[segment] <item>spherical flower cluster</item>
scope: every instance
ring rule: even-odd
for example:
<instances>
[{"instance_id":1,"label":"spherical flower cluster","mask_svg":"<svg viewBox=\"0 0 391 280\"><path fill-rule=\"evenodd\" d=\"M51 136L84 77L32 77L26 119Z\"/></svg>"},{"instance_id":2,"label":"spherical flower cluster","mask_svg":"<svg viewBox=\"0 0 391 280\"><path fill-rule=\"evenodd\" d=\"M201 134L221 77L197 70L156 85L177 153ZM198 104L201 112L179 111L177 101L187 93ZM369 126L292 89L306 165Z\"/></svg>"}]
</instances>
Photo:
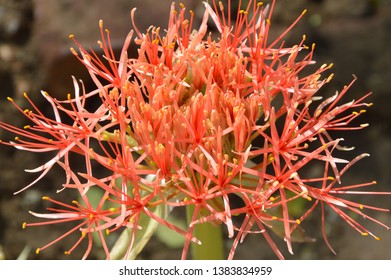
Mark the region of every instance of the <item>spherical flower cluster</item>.
<instances>
[{"instance_id":1,"label":"spherical flower cluster","mask_svg":"<svg viewBox=\"0 0 391 280\"><path fill-rule=\"evenodd\" d=\"M388 227L364 213L366 208L382 211L388 210L361 204L342 197L347 194L371 195L384 193L355 190L376 183L372 182L346 186L341 178L350 167L368 154L359 155L351 161L334 156L334 151L341 148L342 138L333 138L329 131L361 129L367 125L356 126L351 123L371 105L363 101L368 96L343 104L342 99L351 83L332 96L322 99L318 90L331 80L332 76L322 77L333 65L322 65L310 74L307 67L313 64L314 46L305 46L305 36L296 46L286 47L283 38L303 15L274 40L268 38L275 1L268 5L251 1L245 9L238 11L235 20L224 15L232 9L228 0L228 8L221 3L205 4L205 11L199 29L193 29L194 14L183 6L178 10L172 5L167 29L152 27L144 34L135 27L126 38L120 56L116 57L111 45L109 32L100 21L102 57L85 49L72 36L79 50L71 50L88 70L96 89L86 93L82 82L73 79L75 92L65 100L57 100L44 91L42 95L53 109L53 117L48 117L26 96L32 109L22 109L9 97L9 101L31 122L22 129L0 121L0 127L17 135L15 140L1 143L31 152L54 152L53 159L28 172L41 172L37 179L22 190L28 189L58 164L67 175L61 190L70 189L78 193L80 199L69 204L44 196L53 205L46 214L31 212L34 216L48 220L41 222L24 223L23 227L37 226L78 221L75 227L36 251L41 251L75 232L81 234L75 245L65 253L70 254L82 241L87 240L88 246L83 258L87 258L94 243L93 233L98 235L107 258L134 258L159 224L185 236L182 259L188 258L189 245L203 242L194 231L200 224L224 225L233 244L227 258L233 259L237 246L250 234L262 235L279 258L284 258L269 232L279 230L292 254L292 235L317 207L321 208L323 237L332 251L325 232L325 207L330 208L362 235L377 236L351 217L349 211L383 226ZM185 230L169 220L170 211L175 208L192 209ZM107 243L107 234L126 229L112 249ZM79 157L85 166L83 171L73 169L69 159L71 154ZM303 170L313 163L322 168L321 174L313 177ZM91 203L89 194L97 189L101 190L98 203ZM133 41L138 47L137 56L129 56L128 50ZM293 200L302 203L302 212L295 211ZM209 32L210 21L215 24L217 32ZM99 104L92 109L87 106L91 99ZM234 204L233 199L242 201L239 207Z\"/></svg>"}]
</instances>

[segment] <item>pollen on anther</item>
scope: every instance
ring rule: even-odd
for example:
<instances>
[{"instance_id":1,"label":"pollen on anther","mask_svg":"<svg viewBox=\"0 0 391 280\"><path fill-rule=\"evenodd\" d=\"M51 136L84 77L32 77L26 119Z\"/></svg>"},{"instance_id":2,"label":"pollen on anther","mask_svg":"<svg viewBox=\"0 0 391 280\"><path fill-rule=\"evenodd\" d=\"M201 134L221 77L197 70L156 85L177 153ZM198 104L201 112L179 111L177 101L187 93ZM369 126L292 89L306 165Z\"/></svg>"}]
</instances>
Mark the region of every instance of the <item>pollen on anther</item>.
<instances>
[{"instance_id":1,"label":"pollen on anther","mask_svg":"<svg viewBox=\"0 0 391 280\"><path fill-rule=\"evenodd\" d=\"M361 235L364 236L368 236L368 233L366 232L362 232Z\"/></svg>"},{"instance_id":2,"label":"pollen on anther","mask_svg":"<svg viewBox=\"0 0 391 280\"><path fill-rule=\"evenodd\" d=\"M70 49L70 50L73 55L78 56L78 53L76 51L72 46Z\"/></svg>"},{"instance_id":3,"label":"pollen on anther","mask_svg":"<svg viewBox=\"0 0 391 280\"><path fill-rule=\"evenodd\" d=\"M40 248L37 248L35 252L37 255L40 253Z\"/></svg>"},{"instance_id":4,"label":"pollen on anther","mask_svg":"<svg viewBox=\"0 0 391 280\"><path fill-rule=\"evenodd\" d=\"M23 222L22 227L22 229L25 229L27 225L27 223L25 222Z\"/></svg>"},{"instance_id":5,"label":"pollen on anther","mask_svg":"<svg viewBox=\"0 0 391 280\"><path fill-rule=\"evenodd\" d=\"M296 222L299 226L301 223L302 222L298 219L296 219Z\"/></svg>"},{"instance_id":6,"label":"pollen on anther","mask_svg":"<svg viewBox=\"0 0 391 280\"><path fill-rule=\"evenodd\" d=\"M48 196L44 196L43 195L42 200L49 200L49 197Z\"/></svg>"},{"instance_id":7,"label":"pollen on anther","mask_svg":"<svg viewBox=\"0 0 391 280\"><path fill-rule=\"evenodd\" d=\"M109 229L106 229L105 232L106 235L109 235L110 233Z\"/></svg>"}]
</instances>

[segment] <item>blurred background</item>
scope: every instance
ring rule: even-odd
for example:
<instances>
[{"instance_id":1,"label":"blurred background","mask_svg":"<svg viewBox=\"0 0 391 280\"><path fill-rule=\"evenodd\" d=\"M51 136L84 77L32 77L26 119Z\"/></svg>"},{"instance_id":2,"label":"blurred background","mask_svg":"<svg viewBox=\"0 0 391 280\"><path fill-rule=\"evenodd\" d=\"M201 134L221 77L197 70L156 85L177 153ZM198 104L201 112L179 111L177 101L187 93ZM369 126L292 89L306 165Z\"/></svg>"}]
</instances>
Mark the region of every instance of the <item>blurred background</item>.
<instances>
[{"instance_id":1,"label":"blurred background","mask_svg":"<svg viewBox=\"0 0 391 280\"><path fill-rule=\"evenodd\" d=\"M333 93L352 81L352 73L359 78L348 94L348 99L356 99L368 92L374 92L369 101L375 103L360 120L371 125L363 131L351 132L344 136L346 146L355 146L354 156L367 151L371 156L357 164L345 178L345 183L357 183L378 180L378 191L391 191L391 86L391 0L278 0L272 22L272 32L275 37L292 23L305 8L309 11L285 39L288 45L297 44L306 33L308 46L316 42L315 58L319 66L324 63L334 63L333 72L335 76L332 82L322 90L327 94ZM106 28L110 29L113 46L119 50L127 33L132 29L130 14L132 8L137 7L136 18L137 27L142 31L152 25L166 27L171 0L58 0L54 1L38 0L0 0L0 120L23 126L24 121L6 100L7 95L18 101L26 91L33 100L37 97L38 103L41 89L59 98L65 98L68 92L73 92L71 75L83 80L89 86L87 73L68 49L75 44L67 37L72 33L85 48L96 48L96 41L99 37L98 19L103 19ZM36 178L24 172L24 168L34 168L44 161L47 156L30 154L0 145L0 259L16 259L24 251L23 258L36 259L56 259L81 258L78 252L70 256L62 254L72 245L64 241L36 256L34 250L63 233L61 226L30 228L22 231L21 224L31 218L27 210L39 211L45 208L40 197L56 193L63 182L63 173L52 172L36 186L16 196L12 194ZM338 255L333 255L322 240L319 217L311 217L304 227L311 229L310 235L318 240L314 243L302 243L294 244L295 255L291 256L282 248L283 253L290 259L391 259L391 232L370 223L374 233L383 239L378 241L360 235L335 216L329 215L329 239ZM237 250L237 259L274 259L275 257L262 237L251 236ZM145 259L180 259L181 249L169 247L155 236L139 257ZM363 202L391 209L391 196L367 196ZM203 13L203 3L198 0L181 0L187 8L195 11L198 23ZM373 213L375 217L391 226L391 213ZM91 258L100 258L99 252L95 252ZM0 130L0 138L9 138ZM226 240L228 249L232 240Z\"/></svg>"}]
</instances>

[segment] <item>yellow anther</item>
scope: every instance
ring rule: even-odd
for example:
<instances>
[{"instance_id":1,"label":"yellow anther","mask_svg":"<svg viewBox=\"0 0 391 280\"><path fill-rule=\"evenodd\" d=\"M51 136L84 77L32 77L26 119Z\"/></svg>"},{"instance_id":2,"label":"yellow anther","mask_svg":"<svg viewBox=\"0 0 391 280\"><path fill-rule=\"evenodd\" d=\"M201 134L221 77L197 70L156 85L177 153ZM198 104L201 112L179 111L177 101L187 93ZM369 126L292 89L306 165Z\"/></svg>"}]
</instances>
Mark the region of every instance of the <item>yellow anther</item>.
<instances>
[{"instance_id":1,"label":"yellow anther","mask_svg":"<svg viewBox=\"0 0 391 280\"><path fill-rule=\"evenodd\" d=\"M70 34L68 37L71 39L72 39L76 36L74 34Z\"/></svg>"},{"instance_id":2,"label":"yellow anther","mask_svg":"<svg viewBox=\"0 0 391 280\"><path fill-rule=\"evenodd\" d=\"M301 15L304 15L307 11L307 9L304 9Z\"/></svg>"},{"instance_id":3,"label":"yellow anther","mask_svg":"<svg viewBox=\"0 0 391 280\"><path fill-rule=\"evenodd\" d=\"M302 222L298 219L296 219L296 222L299 226L301 223Z\"/></svg>"},{"instance_id":4,"label":"yellow anther","mask_svg":"<svg viewBox=\"0 0 391 280\"><path fill-rule=\"evenodd\" d=\"M94 215L91 213L90 212L89 217L90 220L93 219Z\"/></svg>"},{"instance_id":5,"label":"yellow anther","mask_svg":"<svg viewBox=\"0 0 391 280\"><path fill-rule=\"evenodd\" d=\"M72 253L69 251L65 251L64 254L66 255L70 255Z\"/></svg>"},{"instance_id":6,"label":"yellow anther","mask_svg":"<svg viewBox=\"0 0 391 280\"><path fill-rule=\"evenodd\" d=\"M102 28L103 28L103 21L101 18L99 21L99 27Z\"/></svg>"},{"instance_id":7,"label":"yellow anther","mask_svg":"<svg viewBox=\"0 0 391 280\"><path fill-rule=\"evenodd\" d=\"M182 3L180 3L181 10L182 9L186 8L184 7L186 6Z\"/></svg>"},{"instance_id":8,"label":"yellow anther","mask_svg":"<svg viewBox=\"0 0 391 280\"><path fill-rule=\"evenodd\" d=\"M19 137L16 136L14 139L15 141L19 141Z\"/></svg>"},{"instance_id":9,"label":"yellow anther","mask_svg":"<svg viewBox=\"0 0 391 280\"><path fill-rule=\"evenodd\" d=\"M11 102L15 102L14 101L11 97L7 97L7 100Z\"/></svg>"},{"instance_id":10,"label":"yellow anther","mask_svg":"<svg viewBox=\"0 0 391 280\"><path fill-rule=\"evenodd\" d=\"M368 233L366 232L362 232L361 235L364 236L368 236Z\"/></svg>"},{"instance_id":11,"label":"yellow anther","mask_svg":"<svg viewBox=\"0 0 391 280\"><path fill-rule=\"evenodd\" d=\"M375 236L374 238L375 240L380 241L382 239L379 237Z\"/></svg>"},{"instance_id":12,"label":"yellow anther","mask_svg":"<svg viewBox=\"0 0 391 280\"><path fill-rule=\"evenodd\" d=\"M372 181L372 184L377 184L377 181Z\"/></svg>"},{"instance_id":13,"label":"yellow anther","mask_svg":"<svg viewBox=\"0 0 391 280\"><path fill-rule=\"evenodd\" d=\"M279 218L275 216L272 216L273 221L274 220L277 220Z\"/></svg>"},{"instance_id":14,"label":"yellow anther","mask_svg":"<svg viewBox=\"0 0 391 280\"><path fill-rule=\"evenodd\" d=\"M69 92L67 95L67 99L70 100L71 98L71 94Z\"/></svg>"},{"instance_id":15,"label":"yellow anther","mask_svg":"<svg viewBox=\"0 0 391 280\"><path fill-rule=\"evenodd\" d=\"M220 0L219 2L219 6L220 10L224 10L224 6L222 2Z\"/></svg>"},{"instance_id":16,"label":"yellow anther","mask_svg":"<svg viewBox=\"0 0 391 280\"><path fill-rule=\"evenodd\" d=\"M257 5L259 7L263 5L263 2L258 2Z\"/></svg>"},{"instance_id":17,"label":"yellow anther","mask_svg":"<svg viewBox=\"0 0 391 280\"><path fill-rule=\"evenodd\" d=\"M75 200L72 200L72 204L79 205L79 202Z\"/></svg>"},{"instance_id":18,"label":"yellow anther","mask_svg":"<svg viewBox=\"0 0 391 280\"><path fill-rule=\"evenodd\" d=\"M360 203L359 207L362 211L364 208L365 207L361 204Z\"/></svg>"},{"instance_id":19,"label":"yellow anther","mask_svg":"<svg viewBox=\"0 0 391 280\"><path fill-rule=\"evenodd\" d=\"M110 233L109 229L106 229L105 231L106 235L109 235Z\"/></svg>"},{"instance_id":20,"label":"yellow anther","mask_svg":"<svg viewBox=\"0 0 391 280\"><path fill-rule=\"evenodd\" d=\"M23 222L22 227L22 229L25 229L27 225L27 223L25 222Z\"/></svg>"},{"instance_id":21,"label":"yellow anther","mask_svg":"<svg viewBox=\"0 0 391 280\"><path fill-rule=\"evenodd\" d=\"M49 200L49 197L48 196L44 196L43 195L42 200Z\"/></svg>"},{"instance_id":22,"label":"yellow anther","mask_svg":"<svg viewBox=\"0 0 391 280\"><path fill-rule=\"evenodd\" d=\"M364 128L369 126L369 124L367 123L363 123L365 124L361 124L360 127Z\"/></svg>"},{"instance_id":23,"label":"yellow anther","mask_svg":"<svg viewBox=\"0 0 391 280\"><path fill-rule=\"evenodd\" d=\"M35 252L37 255L40 253L40 248L37 248Z\"/></svg>"},{"instance_id":24,"label":"yellow anther","mask_svg":"<svg viewBox=\"0 0 391 280\"><path fill-rule=\"evenodd\" d=\"M332 181L336 179L335 178L331 176L328 176L327 179Z\"/></svg>"},{"instance_id":25,"label":"yellow anther","mask_svg":"<svg viewBox=\"0 0 391 280\"><path fill-rule=\"evenodd\" d=\"M306 198L308 201L312 201L312 198L308 196Z\"/></svg>"},{"instance_id":26,"label":"yellow anther","mask_svg":"<svg viewBox=\"0 0 391 280\"><path fill-rule=\"evenodd\" d=\"M334 75L335 74L330 74L330 76L328 77L326 81L327 83L331 81Z\"/></svg>"},{"instance_id":27,"label":"yellow anther","mask_svg":"<svg viewBox=\"0 0 391 280\"><path fill-rule=\"evenodd\" d=\"M269 199L269 200L273 202L274 200L275 202L275 198L271 196Z\"/></svg>"},{"instance_id":28,"label":"yellow anther","mask_svg":"<svg viewBox=\"0 0 391 280\"><path fill-rule=\"evenodd\" d=\"M26 125L25 124L24 129L29 129L30 127L30 125Z\"/></svg>"},{"instance_id":29,"label":"yellow anther","mask_svg":"<svg viewBox=\"0 0 391 280\"><path fill-rule=\"evenodd\" d=\"M72 47L70 47L70 50L73 55L78 56L78 54L74 48Z\"/></svg>"},{"instance_id":30,"label":"yellow anther","mask_svg":"<svg viewBox=\"0 0 391 280\"><path fill-rule=\"evenodd\" d=\"M359 113L355 111L353 111L352 114L354 115L358 115Z\"/></svg>"}]
</instances>

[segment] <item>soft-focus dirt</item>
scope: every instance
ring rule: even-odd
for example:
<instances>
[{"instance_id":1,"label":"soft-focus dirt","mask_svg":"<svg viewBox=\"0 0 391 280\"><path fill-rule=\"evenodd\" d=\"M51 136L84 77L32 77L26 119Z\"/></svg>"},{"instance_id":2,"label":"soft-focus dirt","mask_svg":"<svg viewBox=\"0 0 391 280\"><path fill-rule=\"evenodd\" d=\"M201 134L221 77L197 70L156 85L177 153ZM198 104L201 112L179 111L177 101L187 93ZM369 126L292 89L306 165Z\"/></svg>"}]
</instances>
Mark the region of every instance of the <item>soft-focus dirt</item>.
<instances>
[{"instance_id":1,"label":"soft-focus dirt","mask_svg":"<svg viewBox=\"0 0 391 280\"><path fill-rule=\"evenodd\" d=\"M371 157L358 164L346 178L346 182L359 182L377 179L379 190L391 190L391 142L390 113L391 99L389 82L391 71L391 0L299 0L295 1L279 0L272 25L277 34L300 14L305 7L309 12L287 38L289 44L300 41L302 34L306 33L309 45L314 41L317 47L315 60L320 64L334 62L335 81L325 90L332 92L350 82L353 73L359 78L348 97L353 99L369 91L375 92L370 101L376 103L361 121L371 123L367 130L345 134L346 145L358 147L355 153L369 152ZM23 122L6 100L7 95L18 101L25 91L35 100L41 88L60 98L72 91L71 75L81 78L88 84L86 73L69 51L72 42L67 38L72 32L85 47L93 46L99 37L98 20L102 18L112 34L113 44L119 48L131 25L129 14L131 9L137 5L137 18L140 31L152 24L165 26L168 10L172 0L114 0L108 5L106 0L93 1L63 0L54 1L38 0L0 0L0 119L23 126ZM35 248L43 245L63 232L62 226L32 228L23 231L20 224L32 218L27 211L40 211L44 207L40 197L55 193L63 181L63 174L54 171L31 190L14 196L13 193L36 178L24 172L24 168L32 168L43 162L47 156L28 154L0 145L0 258L16 259L24 249L32 248L26 257L30 259L58 259L81 258L78 252L68 257L62 253L73 245L62 242L39 255L34 254ZM290 256L282 249L289 259L391 259L391 233L373 224L368 223L377 235L382 237L382 242L362 236L349 227L336 216L330 215L328 222L329 240L338 254L334 256L322 240L320 227L319 216L313 216L303 226L311 236L318 238L315 243L294 245L295 255ZM237 259L271 259L275 257L262 237L252 236L237 251ZM146 259L178 259L181 251L169 249L154 237L140 257ZM366 202L391 209L390 197L372 197L365 198ZM201 1L182 1L199 14L202 10ZM391 213L375 214L375 216L391 226ZM95 251L90 258L98 258L102 255ZM0 138L9 138L0 130ZM227 240L227 249L232 241Z\"/></svg>"}]
</instances>

